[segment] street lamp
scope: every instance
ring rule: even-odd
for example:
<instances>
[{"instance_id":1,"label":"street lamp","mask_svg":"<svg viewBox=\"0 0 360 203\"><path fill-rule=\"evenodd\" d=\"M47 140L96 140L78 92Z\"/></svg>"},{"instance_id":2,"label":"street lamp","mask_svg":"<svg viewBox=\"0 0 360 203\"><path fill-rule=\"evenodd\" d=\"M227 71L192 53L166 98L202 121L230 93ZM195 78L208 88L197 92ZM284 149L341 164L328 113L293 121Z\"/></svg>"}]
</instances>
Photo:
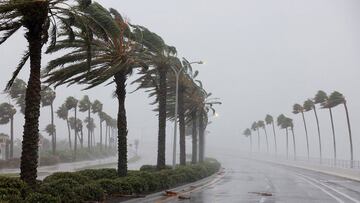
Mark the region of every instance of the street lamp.
<instances>
[{"instance_id":1,"label":"street lamp","mask_svg":"<svg viewBox=\"0 0 360 203\"><path fill-rule=\"evenodd\" d=\"M174 130L173 149L173 159L172 166L174 170L176 166L176 148L177 142L176 144L177 136L177 128L178 110L178 101L179 85L179 81L180 75L184 69L186 67L191 65L192 64L198 64L200 65L205 63L202 61L196 61L194 62L190 62L183 66L178 70L175 67L171 66L170 66L172 70L173 70L176 77L176 85L175 104L175 115L174 126Z\"/></svg>"}]
</instances>

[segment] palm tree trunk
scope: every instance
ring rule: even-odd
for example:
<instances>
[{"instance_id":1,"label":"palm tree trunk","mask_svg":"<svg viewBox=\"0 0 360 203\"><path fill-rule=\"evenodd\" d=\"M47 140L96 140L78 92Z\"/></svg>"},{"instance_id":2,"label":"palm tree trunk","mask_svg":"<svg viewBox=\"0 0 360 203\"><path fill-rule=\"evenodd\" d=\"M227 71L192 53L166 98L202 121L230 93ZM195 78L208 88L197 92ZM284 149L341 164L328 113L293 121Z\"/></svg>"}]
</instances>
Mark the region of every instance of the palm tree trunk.
<instances>
[{"instance_id":1,"label":"palm tree trunk","mask_svg":"<svg viewBox=\"0 0 360 203\"><path fill-rule=\"evenodd\" d=\"M186 153L185 134L185 124L184 105L184 88L180 85L179 89L178 102L179 122L179 130L180 136L179 140L180 148L180 165L186 165Z\"/></svg>"},{"instance_id":2,"label":"palm tree trunk","mask_svg":"<svg viewBox=\"0 0 360 203\"><path fill-rule=\"evenodd\" d=\"M100 120L100 139L99 137L100 141L100 150L102 150L102 123L101 118L99 118Z\"/></svg>"},{"instance_id":3,"label":"palm tree trunk","mask_svg":"<svg viewBox=\"0 0 360 203\"><path fill-rule=\"evenodd\" d=\"M286 157L288 160L289 153L289 149L288 136L288 130L286 127Z\"/></svg>"},{"instance_id":4,"label":"palm tree trunk","mask_svg":"<svg viewBox=\"0 0 360 203\"><path fill-rule=\"evenodd\" d=\"M291 128L293 139L293 144L294 156L294 160L296 160L296 144L294 132L294 128Z\"/></svg>"},{"instance_id":5,"label":"palm tree trunk","mask_svg":"<svg viewBox=\"0 0 360 203\"><path fill-rule=\"evenodd\" d=\"M83 129L81 129L81 139L80 137L81 144L81 148L83 148L83 137L84 139L83 133Z\"/></svg>"},{"instance_id":6,"label":"palm tree trunk","mask_svg":"<svg viewBox=\"0 0 360 203\"><path fill-rule=\"evenodd\" d=\"M277 153L277 145L276 134L275 129L274 122L272 122L273 133L274 137L275 151L276 155Z\"/></svg>"},{"instance_id":7,"label":"palm tree trunk","mask_svg":"<svg viewBox=\"0 0 360 203\"><path fill-rule=\"evenodd\" d=\"M107 147L107 140L108 130L108 126L109 125L105 124L105 150Z\"/></svg>"},{"instance_id":8,"label":"palm tree trunk","mask_svg":"<svg viewBox=\"0 0 360 203\"><path fill-rule=\"evenodd\" d=\"M304 114L305 113L301 112L304 125L305 133L306 133L306 137L307 151L307 155L308 161L310 159L309 150L309 146L308 135L307 126Z\"/></svg>"},{"instance_id":9,"label":"palm tree trunk","mask_svg":"<svg viewBox=\"0 0 360 203\"><path fill-rule=\"evenodd\" d=\"M13 154L14 138L14 117L12 116L10 120L10 156L9 156L11 160L13 158Z\"/></svg>"},{"instance_id":10,"label":"palm tree trunk","mask_svg":"<svg viewBox=\"0 0 360 203\"><path fill-rule=\"evenodd\" d=\"M54 115L53 104L52 102L50 106L51 110L51 123L54 128L54 131L51 136L52 136L52 152L54 156L56 153L56 129L54 123Z\"/></svg>"},{"instance_id":11,"label":"palm tree trunk","mask_svg":"<svg viewBox=\"0 0 360 203\"><path fill-rule=\"evenodd\" d=\"M205 151L204 147L205 142L204 133L205 129L204 128L204 120L202 112L200 112L199 119L199 125L198 123L199 127L199 161L201 164L204 160L204 155Z\"/></svg>"},{"instance_id":12,"label":"palm tree trunk","mask_svg":"<svg viewBox=\"0 0 360 203\"><path fill-rule=\"evenodd\" d=\"M159 103L159 113L158 120L159 118L158 125L159 123L158 142L157 165L157 169L161 169L165 168L165 155L166 135L166 109L167 83L166 78L167 72L165 67L160 67L158 68L159 74L159 93L158 97Z\"/></svg>"},{"instance_id":13,"label":"palm tree trunk","mask_svg":"<svg viewBox=\"0 0 360 203\"><path fill-rule=\"evenodd\" d=\"M264 130L266 138L267 150L267 152L269 152L269 148L268 137L266 129L266 127L264 127Z\"/></svg>"},{"instance_id":14,"label":"palm tree trunk","mask_svg":"<svg viewBox=\"0 0 360 203\"><path fill-rule=\"evenodd\" d=\"M35 8L32 7L28 9L29 11L23 19L25 25L28 30L26 37L29 44L30 60L30 75L27 86L25 100L25 120L22 145L22 151L20 169L20 178L24 181L31 187L36 185L38 158L39 127L40 106L41 94L40 96L41 88L41 62L42 36L45 19L47 18L48 2L41 1L37 3L35 12L34 13Z\"/></svg>"},{"instance_id":15,"label":"palm tree trunk","mask_svg":"<svg viewBox=\"0 0 360 203\"><path fill-rule=\"evenodd\" d=\"M335 131L333 117L331 108L329 108L329 110L331 122L332 129L333 139L334 155L334 162L336 166L337 155L336 150L336 146Z\"/></svg>"},{"instance_id":16,"label":"palm tree trunk","mask_svg":"<svg viewBox=\"0 0 360 203\"><path fill-rule=\"evenodd\" d=\"M72 148L71 133L71 132L68 118L66 118L67 125L68 131L68 136L70 151Z\"/></svg>"},{"instance_id":17,"label":"palm tree trunk","mask_svg":"<svg viewBox=\"0 0 360 203\"><path fill-rule=\"evenodd\" d=\"M253 135L248 136L250 137L250 152L252 153L253 150L251 149L253 149L252 136Z\"/></svg>"},{"instance_id":18,"label":"palm tree trunk","mask_svg":"<svg viewBox=\"0 0 360 203\"><path fill-rule=\"evenodd\" d=\"M196 120L197 118L196 111L193 111L191 115L192 123L192 163L195 164L197 163L197 143L198 145L197 136L197 124Z\"/></svg>"},{"instance_id":19,"label":"palm tree trunk","mask_svg":"<svg viewBox=\"0 0 360 203\"><path fill-rule=\"evenodd\" d=\"M91 108L89 108L88 111L88 123L89 121L88 125L88 129L87 127L88 133L88 147L89 151L91 147L91 142L92 144L91 139L91 132L90 128L91 116L91 110L90 112Z\"/></svg>"},{"instance_id":20,"label":"palm tree trunk","mask_svg":"<svg viewBox=\"0 0 360 203\"><path fill-rule=\"evenodd\" d=\"M127 126L127 122L125 105L126 91L126 80L127 78L125 73L119 72L116 75L115 73L116 92L119 107L118 108L118 116L117 120L118 132L118 176L123 177L127 175L127 132L128 134Z\"/></svg>"},{"instance_id":21,"label":"palm tree trunk","mask_svg":"<svg viewBox=\"0 0 360 203\"><path fill-rule=\"evenodd\" d=\"M320 130L319 121L317 113L316 108L317 107L313 106L313 109L316 120L317 126L318 135L319 145L319 151L320 161L320 165L322 162L322 150L321 137Z\"/></svg>"},{"instance_id":22,"label":"palm tree trunk","mask_svg":"<svg viewBox=\"0 0 360 203\"><path fill-rule=\"evenodd\" d=\"M350 151L351 168L353 168L353 159L354 161L353 154L353 150L352 135L350 121L349 114L346 102L345 100L344 105L344 106L346 114L348 129L349 135Z\"/></svg>"},{"instance_id":23,"label":"palm tree trunk","mask_svg":"<svg viewBox=\"0 0 360 203\"><path fill-rule=\"evenodd\" d=\"M78 137L77 128L77 105L74 110L75 112L75 116L74 114L75 119L75 123L74 132L75 133L74 140L75 140L74 143L74 161L76 161L77 151L77 135Z\"/></svg>"},{"instance_id":24,"label":"palm tree trunk","mask_svg":"<svg viewBox=\"0 0 360 203\"><path fill-rule=\"evenodd\" d=\"M258 128L257 127L258 141L258 152L260 152L260 133Z\"/></svg>"}]
</instances>

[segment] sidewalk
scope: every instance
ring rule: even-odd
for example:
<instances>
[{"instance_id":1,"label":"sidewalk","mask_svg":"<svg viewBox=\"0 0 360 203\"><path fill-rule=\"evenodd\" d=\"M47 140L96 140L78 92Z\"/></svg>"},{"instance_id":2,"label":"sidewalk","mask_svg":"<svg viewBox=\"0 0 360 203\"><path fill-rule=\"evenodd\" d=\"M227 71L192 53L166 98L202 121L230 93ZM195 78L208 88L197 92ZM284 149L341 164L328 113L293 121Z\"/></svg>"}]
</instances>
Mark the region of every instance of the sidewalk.
<instances>
[{"instance_id":1,"label":"sidewalk","mask_svg":"<svg viewBox=\"0 0 360 203\"><path fill-rule=\"evenodd\" d=\"M249 159L276 164L284 165L286 166L295 167L303 169L310 170L327 174L331 175L345 178L353 180L358 181L360 182L360 170L358 169L353 169L341 168L331 167L323 165L312 163L308 163L304 161L287 160L281 159L276 159L276 157L260 157L255 155L255 156L250 157L246 157Z\"/></svg>"}]
</instances>

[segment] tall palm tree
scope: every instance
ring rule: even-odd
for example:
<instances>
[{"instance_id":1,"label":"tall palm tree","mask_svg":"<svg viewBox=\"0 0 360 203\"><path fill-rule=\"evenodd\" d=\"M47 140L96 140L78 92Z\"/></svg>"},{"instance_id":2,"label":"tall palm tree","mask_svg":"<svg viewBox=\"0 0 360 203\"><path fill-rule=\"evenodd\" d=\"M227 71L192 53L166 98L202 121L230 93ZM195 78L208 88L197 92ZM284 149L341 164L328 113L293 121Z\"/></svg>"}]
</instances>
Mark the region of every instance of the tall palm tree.
<instances>
[{"instance_id":1,"label":"tall palm tree","mask_svg":"<svg viewBox=\"0 0 360 203\"><path fill-rule=\"evenodd\" d=\"M315 104L320 104L322 108L327 108L329 111L331 123L333 139L334 156L335 164L337 159L336 141L335 130L333 116L332 112L332 108L329 104L328 106L328 99L329 99L327 95L324 91L320 90L319 90L315 96L314 101Z\"/></svg>"},{"instance_id":2,"label":"tall palm tree","mask_svg":"<svg viewBox=\"0 0 360 203\"><path fill-rule=\"evenodd\" d=\"M13 105L12 105L9 103L4 103L0 104L0 125L8 124L10 121L10 149L9 158L13 158L13 154L14 138L14 115L16 114L16 110Z\"/></svg>"},{"instance_id":3,"label":"tall palm tree","mask_svg":"<svg viewBox=\"0 0 360 203\"><path fill-rule=\"evenodd\" d=\"M293 107L293 112L294 114L298 114L301 113L304 125L305 132L306 136L307 152L308 161L310 159L309 146L308 133L307 126L304 114L304 107L299 104L294 104Z\"/></svg>"},{"instance_id":4,"label":"tall palm tree","mask_svg":"<svg viewBox=\"0 0 360 203\"><path fill-rule=\"evenodd\" d=\"M96 126L94 122L94 119L92 118L88 119L90 118L89 117L85 118L84 123L86 124L86 128L89 130L90 134L89 138L88 136L89 141L88 139L88 144L90 147L93 146L94 140L93 142L93 138L94 130Z\"/></svg>"},{"instance_id":5,"label":"tall palm tree","mask_svg":"<svg viewBox=\"0 0 360 203\"><path fill-rule=\"evenodd\" d=\"M40 102L41 98L40 94L41 88L40 74L41 66L42 48L51 37L51 45L56 43L56 38L57 26L62 27L69 30L71 25L69 18L67 17L73 13L74 9L70 9L66 0L4 0L0 2L0 32L2 35L0 38L0 45L6 41L15 33L23 28L26 30L25 37L28 44L24 55L15 70L12 78L6 88L10 88L14 80L25 64L30 58L30 74L25 97L25 121L23 137L22 152L20 168L21 169L20 178L31 186L36 184L38 157L39 123L40 107Z\"/></svg>"},{"instance_id":6,"label":"tall palm tree","mask_svg":"<svg viewBox=\"0 0 360 203\"><path fill-rule=\"evenodd\" d=\"M61 119L65 120L67 124L68 132L68 136L69 147L70 151L72 148L71 133L70 126L68 118L68 113L69 111L65 103L61 105L56 112L57 116Z\"/></svg>"},{"instance_id":7,"label":"tall palm tree","mask_svg":"<svg viewBox=\"0 0 360 203\"><path fill-rule=\"evenodd\" d=\"M15 79L11 87L7 91L7 92L12 99L15 100L16 104L20 107L20 112L24 114L25 112L25 95L27 86L26 85L25 81L24 81L20 79Z\"/></svg>"},{"instance_id":8,"label":"tall palm tree","mask_svg":"<svg viewBox=\"0 0 360 203\"><path fill-rule=\"evenodd\" d=\"M192 111L191 113L192 131L192 162L193 164L197 163L198 151L198 147L197 149L198 143L198 138L197 131L198 133L197 126L197 113L196 111Z\"/></svg>"},{"instance_id":9,"label":"tall palm tree","mask_svg":"<svg viewBox=\"0 0 360 203\"><path fill-rule=\"evenodd\" d=\"M284 124L286 128L290 128L291 132L292 132L293 142L294 160L296 160L296 142L295 138L294 127L293 120L289 118L286 118L284 122Z\"/></svg>"},{"instance_id":10,"label":"tall palm tree","mask_svg":"<svg viewBox=\"0 0 360 203\"><path fill-rule=\"evenodd\" d=\"M93 103L91 109L92 107L92 113L97 114L98 114L99 120L100 137L100 147L102 150L102 120L103 122L102 118L101 114L102 115L103 104L98 100L95 100ZM94 140L95 142L95 137Z\"/></svg>"},{"instance_id":11,"label":"tall palm tree","mask_svg":"<svg viewBox=\"0 0 360 203\"><path fill-rule=\"evenodd\" d=\"M85 95L79 102L79 111L82 112L87 112L88 114L87 120L90 121L91 121L91 110L92 104L90 100L88 95ZM88 148L90 151L91 143L91 130L89 129L90 125L87 125L88 137Z\"/></svg>"},{"instance_id":12,"label":"tall palm tree","mask_svg":"<svg viewBox=\"0 0 360 203\"><path fill-rule=\"evenodd\" d=\"M267 148L267 152L269 152L269 148L268 137L265 124L264 121L260 120L257 122L257 124L258 128L262 128L264 130L266 139Z\"/></svg>"},{"instance_id":13,"label":"tall palm tree","mask_svg":"<svg viewBox=\"0 0 360 203\"><path fill-rule=\"evenodd\" d=\"M78 83L88 84L87 89L94 87L107 82L111 79L113 79L112 83L116 84L115 94L118 101L118 143L119 147L118 154L118 176L127 176L127 122L125 105L126 91L126 83L128 76L132 73L135 68L146 66L143 60L144 52L145 48L134 39L137 37L143 37L133 33L129 25L115 9L107 10L97 3L93 3L84 11L89 18L83 19L87 22L93 22L84 27L82 23L78 28L83 32L77 34L76 37L79 43L75 45L71 42L63 41L64 45L72 50L71 53L65 55L49 63L47 77L47 81L56 85L67 83L71 84ZM90 29L92 33L90 40L85 31ZM61 45L53 50L57 51L61 49Z\"/></svg>"},{"instance_id":14,"label":"tall palm tree","mask_svg":"<svg viewBox=\"0 0 360 203\"><path fill-rule=\"evenodd\" d=\"M244 130L243 134L245 137L249 137L250 143L250 152L252 152L252 134L250 129L248 128L245 130Z\"/></svg>"},{"instance_id":15,"label":"tall palm tree","mask_svg":"<svg viewBox=\"0 0 360 203\"><path fill-rule=\"evenodd\" d=\"M54 122L54 112L53 103L56 97L56 93L50 87L42 86L41 97L42 108L43 107L50 106L51 125L53 130L49 132L53 133L49 135L51 136L52 147L52 153L55 154L56 150L56 128Z\"/></svg>"},{"instance_id":16,"label":"tall palm tree","mask_svg":"<svg viewBox=\"0 0 360 203\"><path fill-rule=\"evenodd\" d=\"M322 163L322 150L321 137L320 130L319 121L315 105L313 100L309 99L305 101L303 105L304 109L304 112L307 112L313 110L313 111L316 119L318 135L319 145L319 149L320 163Z\"/></svg>"},{"instance_id":17,"label":"tall palm tree","mask_svg":"<svg viewBox=\"0 0 360 203\"><path fill-rule=\"evenodd\" d=\"M274 138L275 153L277 154L277 145L276 134L275 129L274 120L272 116L268 114L267 116L266 114L265 121L266 125L272 125L273 132Z\"/></svg>"},{"instance_id":18,"label":"tall palm tree","mask_svg":"<svg viewBox=\"0 0 360 203\"><path fill-rule=\"evenodd\" d=\"M350 148L350 153L351 167L353 167L353 150L352 135L350 122L349 113L347 105L347 102L344 96L340 93L336 91L334 91L329 97L327 106L331 108L333 108L341 104L343 104L345 109L347 123L348 129L349 138Z\"/></svg>"},{"instance_id":19,"label":"tall palm tree","mask_svg":"<svg viewBox=\"0 0 360 203\"><path fill-rule=\"evenodd\" d=\"M80 141L80 143L82 143L83 135L83 124L81 119L75 119L75 117L70 117L69 120L70 126L72 130L73 128L73 130L78 132L82 135L80 136L78 136L78 137Z\"/></svg>"},{"instance_id":20,"label":"tall palm tree","mask_svg":"<svg viewBox=\"0 0 360 203\"><path fill-rule=\"evenodd\" d=\"M288 159L289 151L288 149L289 149L288 145L289 147L288 140L288 125L286 123L287 118L286 117L284 114L282 114L278 116L277 119L277 124L281 129L285 129L286 135L286 156Z\"/></svg>"},{"instance_id":21,"label":"tall palm tree","mask_svg":"<svg viewBox=\"0 0 360 203\"><path fill-rule=\"evenodd\" d=\"M258 152L260 152L260 135L258 126L256 120L251 126L251 130L256 131L257 131L258 137Z\"/></svg>"},{"instance_id":22,"label":"tall palm tree","mask_svg":"<svg viewBox=\"0 0 360 203\"><path fill-rule=\"evenodd\" d=\"M49 136L53 136L53 134L54 134L56 130L55 125L51 124L48 124L44 130Z\"/></svg>"},{"instance_id":23,"label":"tall palm tree","mask_svg":"<svg viewBox=\"0 0 360 203\"><path fill-rule=\"evenodd\" d=\"M77 114L78 100L76 98L72 97L68 97L65 102L65 104L67 108L67 110L69 110L73 109L74 111L74 116L75 122L77 119ZM77 129L79 129L75 127L73 128L74 130L74 160L76 160L77 152L78 133Z\"/></svg>"}]
</instances>

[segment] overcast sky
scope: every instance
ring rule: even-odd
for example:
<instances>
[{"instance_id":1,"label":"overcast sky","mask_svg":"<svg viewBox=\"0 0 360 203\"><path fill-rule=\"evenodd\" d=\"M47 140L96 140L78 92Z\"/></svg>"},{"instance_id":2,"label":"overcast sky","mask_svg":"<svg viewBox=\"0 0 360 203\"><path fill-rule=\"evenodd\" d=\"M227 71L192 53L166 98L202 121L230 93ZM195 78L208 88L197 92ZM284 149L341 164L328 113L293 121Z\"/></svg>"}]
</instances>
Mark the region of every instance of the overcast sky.
<instances>
[{"instance_id":1,"label":"overcast sky","mask_svg":"<svg viewBox=\"0 0 360 203\"><path fill-rule=\"evenodd\" d=\"M299 151L303 156L305 151L305 134L300 116L291 114L292 105L297 102L301 103L308 98L312 98L319 88L329 93L336 89L347 97L354 136L355 158L360 159L359 135L360 131L360 97L359 92L360 82L359 78L360 68L360 0L222 0L184 0L180 1L170 0L133 0L129 1L111 0L98 0L103 6L116 8L134 24L143 25L162 36L167 43L177 47L180 57L184 56L189 60L204 60L207 64L194 67L200 71L200 79L204 82L204 87L216 97L220 97L224 105L216 108L220 116L214 119L208 129L210 133L207 138L208 152L215 148L224 149L230 147L248 151L248 141L240 134L244 129L250 126L253 121L263 119L268 112L275 117L282 113L294 119ZM157 120L146 94L140 92L127 95L127 107L129 130L129 139L139 138L156 142L157 130ZM4 87L27 44L20 31L17 36L0 47L2 65L0 79L0 87ZM104 104L105 111L114 117L116 116L116 102L111 96L114 87L98 87L90 91L80 92L80 87L74 86L70 88L57 88L56 109L67 96L75 96L80 99L84 94L89 94L92 99L100 99ZM338 106L334 111L336 131L340 158L348 158L348 137L343 107ZM324 143L324 150L329 157L332 152L330 122L327 110L319 110ZM310 144L312 156L317 156L317 137L313 114L311 112L306 114L309 127ZM49 121L49 108L41 111L41 130ZM22 126L22 115L17 115L16 136L21 138ZM57 119L59 135L65 138L65 123ZM284 133L278 130L280 148L284 151ZM172 139L172 123L168 123L168 141ZM28 69L21 73L21 78L27 80ZM0 132L8 132L8 126L0 126ZM53 56L44 56L43 65ZM8 101L5 96L0 96L1 100ZM128 90L135 89L130 84ZM272 133L269 139L272 145ZM134 74L130 79L137 78Z\"/></svg>"}]
</instances>

